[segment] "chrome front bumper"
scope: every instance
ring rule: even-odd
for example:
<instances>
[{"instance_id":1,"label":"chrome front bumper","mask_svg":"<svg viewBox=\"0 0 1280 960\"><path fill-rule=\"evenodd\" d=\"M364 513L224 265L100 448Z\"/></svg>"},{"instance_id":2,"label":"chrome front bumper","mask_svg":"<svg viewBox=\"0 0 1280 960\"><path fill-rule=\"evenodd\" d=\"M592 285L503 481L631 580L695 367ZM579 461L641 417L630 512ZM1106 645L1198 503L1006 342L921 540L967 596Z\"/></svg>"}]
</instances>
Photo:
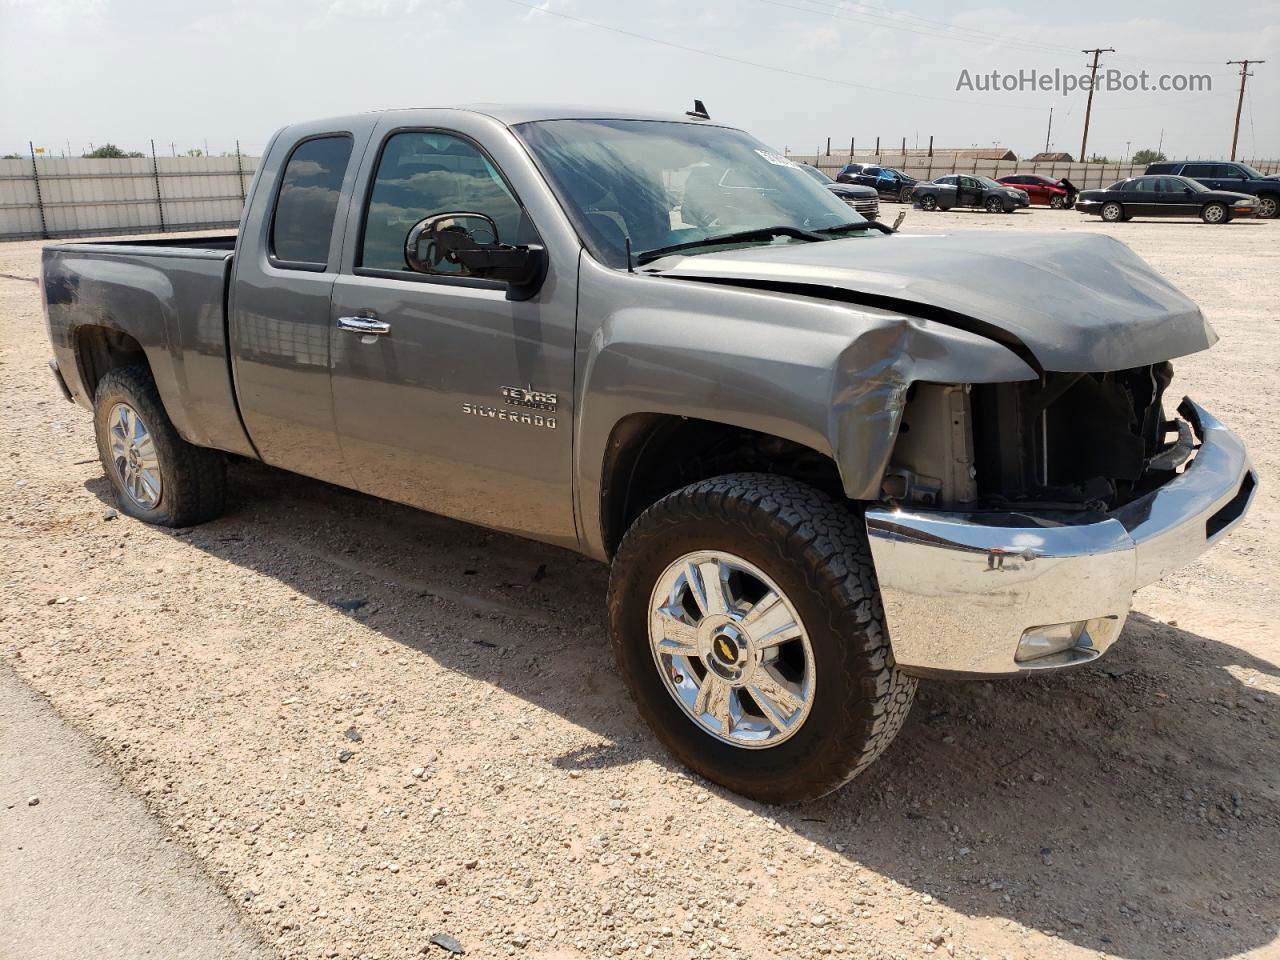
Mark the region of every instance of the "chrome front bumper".
<instances>
[{"instance_id":1,"label":"chrome front bumper","mask_svg":"<svg viewBox=\"0 0 1280 960\"><path fill-rule=\"evenodd\" d=\"M966 514L875 508L866 510L867 526L895 659L907 672L1005 675L1084 664L1098 657L1118 636L1129 611L1134 591L1195 558L1228 532L1247 512L1258 483L1244 445L1235 435L1189 398L1178 408L1201 443L1196 454L1180 474L1160 488L1106 515L1093 514L1077 522L1014 513ZM1031 628L1087 621L1073 648L1036 659L1016 659L1024 633Z\"/></svg>"}]
</instances>

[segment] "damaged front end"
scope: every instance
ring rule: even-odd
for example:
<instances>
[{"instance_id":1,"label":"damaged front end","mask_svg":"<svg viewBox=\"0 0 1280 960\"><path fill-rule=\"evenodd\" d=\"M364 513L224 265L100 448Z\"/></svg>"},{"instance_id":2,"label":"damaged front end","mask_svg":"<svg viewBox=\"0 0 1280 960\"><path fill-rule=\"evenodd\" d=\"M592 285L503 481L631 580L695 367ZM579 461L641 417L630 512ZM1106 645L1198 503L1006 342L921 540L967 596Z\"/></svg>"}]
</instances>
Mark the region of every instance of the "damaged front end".
<instances>
[{"instance_id":1,"label":"damaged front end","mask_svg":"<svg viewBox=\"0 0 1280 960\"><path fill-rule=\"evenodd\" d=\"M916 383L910 388L892 459L881 488L885 501L944 509L1068 511L1110 511L1167 482L1192 453L1192 432L1185 420L1165 418L1163 398L1172 378L1172 364L1163 363L1106 373L1045 373L1036 381L958 385Z\"/></svg>"},{"instance_id":2,"label":"damaged front end","mask_svg":"<svg viewBox=\"0 0 1280 960\"><path fill-rule=\"evenodd\" d=\"M974 385L914 384L910 389L892 458L882 483L882 501L865 513L895 659L907 672L1004 675L1079 665L1096 659L1118 636L1130 609L1134 591L1197 557L1245 517L1258 483L1242 441L1193 401L1184 398L1174 419L1164 414L1164 395L1172 377L1171 363L1163 362L1109 373L1045 373L1036 381Z\"/></svg>"}]
</instances>

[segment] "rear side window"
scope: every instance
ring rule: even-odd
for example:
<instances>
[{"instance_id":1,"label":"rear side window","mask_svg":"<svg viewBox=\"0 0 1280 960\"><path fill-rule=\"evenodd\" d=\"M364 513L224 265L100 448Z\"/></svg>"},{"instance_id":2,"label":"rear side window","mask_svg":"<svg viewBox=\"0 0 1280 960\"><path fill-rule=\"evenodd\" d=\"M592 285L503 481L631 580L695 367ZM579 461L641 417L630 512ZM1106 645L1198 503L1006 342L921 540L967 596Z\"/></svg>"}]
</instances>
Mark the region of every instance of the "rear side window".
<instances>
[{"instance_id":1,"label":"rear side window","mask_svg":"<svg viewBox=\"0 0 1280 960\"><path fill-rule=\"evenodd\" d=\"M407 270L404 247L409 230L420 220L436 214L465 212L485 214L495 222L500 242L514 243L530 242L531 225L526 222L521 207L488 157L468 140L444 132L403 132L392 135L386 142L372 187L365 222L361 267L388 270Z\"/></svg>"},{"instance_id":2,"label":"rear side window","mask_svg":"<svg viewBox=\"0 0 1280 960\"><path fill-rule=\"evenodd\" d=\"M303 142L294 149L285 167L272 223L271 249L277 259L291 263L324 267L328 261L332 233L343 181L352 150L352 138L346 134L314 138Z\"/></svg>"},{"instance_id":3,"label":"rear side window","mask_svg":"<svg viewBox=\"0 0 1280 960\"><path fill-rule=\"evenodd\" d=\"M1187 164L1182 171L1182 175L1194 178L1199 177L1212 177L1219 176L1218 170L1221 168L1216 165L1204 163L1195 163L1191 164Z\"/></svg>"}]
</instances>

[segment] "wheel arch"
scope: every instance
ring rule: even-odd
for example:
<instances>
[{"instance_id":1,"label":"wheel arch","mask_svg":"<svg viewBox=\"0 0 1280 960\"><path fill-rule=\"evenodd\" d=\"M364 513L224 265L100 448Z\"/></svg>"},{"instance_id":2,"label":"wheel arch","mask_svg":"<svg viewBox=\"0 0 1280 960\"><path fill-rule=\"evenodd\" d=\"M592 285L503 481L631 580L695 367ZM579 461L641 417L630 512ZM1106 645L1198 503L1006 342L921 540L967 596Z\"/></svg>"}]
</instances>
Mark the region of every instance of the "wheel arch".
<instances>
[{"instance_id":1,"label":"wheel arch","mask_svg":"<svg viewBox=\"0 0 1280 960\"><path fill-rule=\"evenodd\" d=\"M730 473L747 472L768 473L802 481L839 499L844 499L839 466L829 453L793 440L729 422L654 413L637 413L621 418L611 431L601 469L599 500L600 537L606 554L612 557L629 525L648 507L667 494L695 482Z\"/></svg>"}]
</instances>

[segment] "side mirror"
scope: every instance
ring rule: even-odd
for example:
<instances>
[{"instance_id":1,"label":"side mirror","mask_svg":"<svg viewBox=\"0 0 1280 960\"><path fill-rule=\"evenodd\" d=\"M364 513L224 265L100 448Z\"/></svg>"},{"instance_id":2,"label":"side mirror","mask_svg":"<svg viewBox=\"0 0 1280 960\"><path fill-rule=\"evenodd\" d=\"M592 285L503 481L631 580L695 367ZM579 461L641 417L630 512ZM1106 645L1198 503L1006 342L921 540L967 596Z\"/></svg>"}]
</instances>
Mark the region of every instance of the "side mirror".
<instances>
[{"instance_id":1,"label":"side mirror","mask_svg":"<svg viewBox=\"0 0 1280 960\"><path fill-rule=\"evenodd\" d=\"M495 222L488 216L480 213L459 212L434 215L418 222L410 229L405 242L405 261L411 270L428 275L468 277L500 281L509 284L511 299L527 299L535 295L545 276L547 264L545 249L539 245L518 246L501 243Z\"/></svg>"},{"instance_id":2,"label":"side mirror","mask_svg":"<svg viewBox=\"0 0 1280 960\"><path fill-rule=\"evenodd\" d=\"M1191 195L1193 192L1191 188L1188 187L1183 189L1183 193L1186 195Z\"/></svg>"}]
</instances>

